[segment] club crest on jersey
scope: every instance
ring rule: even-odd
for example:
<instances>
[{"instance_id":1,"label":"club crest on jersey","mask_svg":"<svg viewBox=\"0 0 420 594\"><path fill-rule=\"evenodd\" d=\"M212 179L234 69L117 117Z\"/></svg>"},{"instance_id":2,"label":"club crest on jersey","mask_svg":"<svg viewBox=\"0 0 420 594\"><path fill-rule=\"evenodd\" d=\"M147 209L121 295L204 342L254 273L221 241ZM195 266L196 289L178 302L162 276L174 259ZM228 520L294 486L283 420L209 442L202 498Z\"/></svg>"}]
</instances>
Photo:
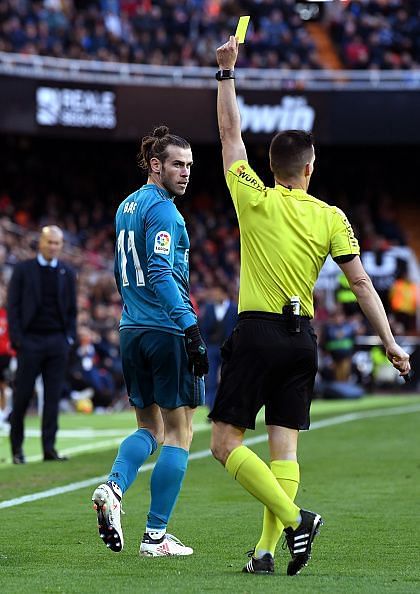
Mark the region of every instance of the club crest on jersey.
<instances>
[{"instance_id":1,"label":"club crest on jersey","mask_svg":"<svg viewBox=\"0 0 420 594\"><path fill-rule=\"evenodd\" d=\"M170 252L171 236L168 232L164 231L159 231L155 237L154 248L154 252L160 254L165 255L169 255Z\"/></svg>"}]
</instances>

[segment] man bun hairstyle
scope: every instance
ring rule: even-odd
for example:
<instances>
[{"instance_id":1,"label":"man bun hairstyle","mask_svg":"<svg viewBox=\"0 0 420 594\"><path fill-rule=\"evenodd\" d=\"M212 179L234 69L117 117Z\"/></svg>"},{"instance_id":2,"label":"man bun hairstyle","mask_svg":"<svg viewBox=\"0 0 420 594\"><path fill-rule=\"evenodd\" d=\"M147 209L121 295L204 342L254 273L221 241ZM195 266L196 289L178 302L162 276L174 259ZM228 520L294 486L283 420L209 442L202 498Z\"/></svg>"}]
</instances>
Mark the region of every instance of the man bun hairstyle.
<instances>
[{"instance_id":1,"label":"man bun hairstyle","mask_svg":"<svg viewBox=\"0 0 420 594\"><path fill-rule=\"evenodd\" d=\"M162 125L155 127L152 133L143 137L141 141L141 147L137 157L138 166L149 173L151 172L150 163L151 159L155 157L164 163L168 155L167 149L170 145L188 149L191 145L183 138L169 133L169 128L164 125Z\"/></svg>"},{"instance_id":2,"label":"man bun hairstyle","mask_svg":"<svg viewBox=\"0 0 420 594\"><path fill-rule=\"evenodd\" d=\"M269 152L271 169L276 177L287 180L301 175L302 171L306 164L311 161L313 154L313 137L311 133L301 130L287 130L278 133L271 141Z\"/></svg>"}]
</instances>

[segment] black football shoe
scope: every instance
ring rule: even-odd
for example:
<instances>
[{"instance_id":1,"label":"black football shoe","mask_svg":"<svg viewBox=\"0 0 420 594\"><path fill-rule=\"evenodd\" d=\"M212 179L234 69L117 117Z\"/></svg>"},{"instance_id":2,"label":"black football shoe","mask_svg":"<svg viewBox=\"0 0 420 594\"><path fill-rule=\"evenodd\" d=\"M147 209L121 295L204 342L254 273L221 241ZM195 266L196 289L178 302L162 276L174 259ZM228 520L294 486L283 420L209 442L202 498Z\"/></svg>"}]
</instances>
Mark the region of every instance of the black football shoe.
<instances>
[{"instance_id":1,"label":"black football shoe","mask_svg":"<svg viewBox=\"0 0 420 594\"><path fill-rule=\"evenodd\" d=\"M15 453L12 456L12 460L13 464L25 464L26 462L25 457L22 451Z\"/></svg>"},{"instance_id":2,"label":"black football shoe","mask_svg":"<svg viewBox=\"0 0 420 594\"><path fill-rule=\"evenodd\" d=\"M250 559L242 570L243 573L268 574L274 573L274 560L273 556L269 553L267 553L260 558L254 558L254 550L247 552Z\"/></svg>"},{"instance_id":3,"label":"black football shoe","mask_svg":"<svg viewBox=\"0 0 420 594\"><path fill-rule=\"evenodd\" d=\"M321 516L313 512L301 509L300 513L302 521L295 531L291 527L284 529L287 544L292 558L287 567L287 575L291 576L296 575L307 565L311 557L312 544L314 539L323 523Z\"/></svg>"}]
</instances>

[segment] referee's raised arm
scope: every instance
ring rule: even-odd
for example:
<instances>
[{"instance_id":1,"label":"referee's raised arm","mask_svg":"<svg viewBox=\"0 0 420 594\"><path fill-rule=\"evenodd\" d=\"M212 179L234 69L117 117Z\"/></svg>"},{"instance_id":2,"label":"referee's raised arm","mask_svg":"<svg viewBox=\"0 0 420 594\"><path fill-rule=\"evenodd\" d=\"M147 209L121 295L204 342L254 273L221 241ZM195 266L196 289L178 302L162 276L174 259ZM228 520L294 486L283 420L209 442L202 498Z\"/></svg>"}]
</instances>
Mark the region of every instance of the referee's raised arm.
<instances>
[{"instance_id":1,"label":"referee's raised arm","mask_svg":"<svg viewBox=\"0 0 420 594\"><path fill-rule=\"evenodd\" d=\"M225 174L234 162L240 160L247 160L246 149L241 136L240 114L237 102L234 81L235 76L234 69L238 54L238 41L234 36L230 36L230 40L217 49L217 59L219 67L216 77L219 82L218 87L217 109L219 130L222 147L223 164Z\"/></svg>"}]
</instances>

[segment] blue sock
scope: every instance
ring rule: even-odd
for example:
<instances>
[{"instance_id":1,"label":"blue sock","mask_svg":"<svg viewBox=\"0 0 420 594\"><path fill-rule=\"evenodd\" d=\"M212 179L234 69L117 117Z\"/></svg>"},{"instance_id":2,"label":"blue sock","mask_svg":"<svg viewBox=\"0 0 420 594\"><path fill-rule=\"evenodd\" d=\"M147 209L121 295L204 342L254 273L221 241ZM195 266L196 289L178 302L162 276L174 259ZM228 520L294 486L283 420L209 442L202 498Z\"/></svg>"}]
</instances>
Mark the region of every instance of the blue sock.
<instances>
[{"instance_id":1,"label":"blue sock","mask_svg":"<svg viewBox=\"0 0 420 594\"><path fill-rule=\"evenodd\" d=\"M187 467L189 454L187 450L174 446L163 446L151 477L151 504L149 513L147 519L147 529L161 530L166 528L180 491Z\"/></svg>"},{"instance_id":2,"label":"blue sock","mask_svg":"<svg viewBox=\"0 0 420 594\"><path fill-rule=\"evenodd\" d=\"M108 478L108 480L116 483L120 488L123 494L126 491L135 479L139 469L145 461L157 448L157 443L155 437L146 429L139 429L126 438L121 444L116 458Z\"/></svg>"}]
</instances>

